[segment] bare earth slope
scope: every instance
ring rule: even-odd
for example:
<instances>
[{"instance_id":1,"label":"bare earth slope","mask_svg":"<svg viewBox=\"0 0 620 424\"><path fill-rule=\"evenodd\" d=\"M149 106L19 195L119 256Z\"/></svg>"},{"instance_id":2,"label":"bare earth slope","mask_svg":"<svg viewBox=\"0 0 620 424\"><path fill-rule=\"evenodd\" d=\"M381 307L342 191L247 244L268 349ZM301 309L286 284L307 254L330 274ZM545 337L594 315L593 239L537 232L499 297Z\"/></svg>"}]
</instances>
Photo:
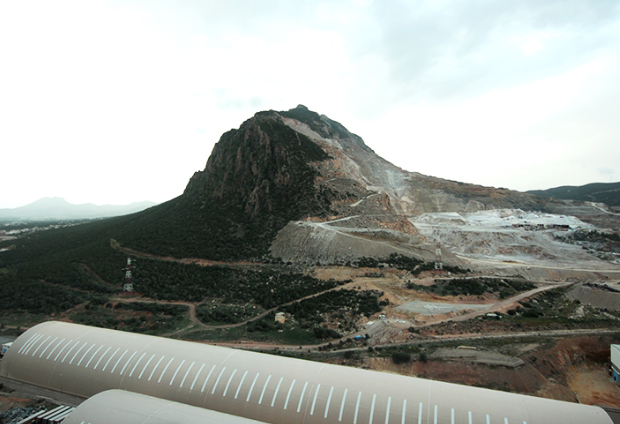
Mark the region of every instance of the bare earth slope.
<instances>
[{"instance_id":1,"label":"bare earth slope","mask_svg":"<svg viewBox=\"0 0 620 424\"><path fill-rule=\"evenodd\" d=\"M481 266L483 260L524 265L542 266L559 261L569 268L590 269L617 269L617 265L602 261L579 246L563 243L557 238L576 230L590 231L599 228L618 228L619 218L602 204L572 202L539 197L526 193L450 181L400 169L377 155L357 136L346 130L343 126L300 105L287 112L278 112L284 124L320 146L330 158L309 164L318 172L314 183L321 191L333 193L330 198L331 216L327 218L309 215L302 220L289 222L277 235L270 248L271 255L286 261L312 263L345 263L365 256L382 257L397 253L429 261L435 260L438 247L442 262L474 268Z\"/></svg>"}]
</instances>

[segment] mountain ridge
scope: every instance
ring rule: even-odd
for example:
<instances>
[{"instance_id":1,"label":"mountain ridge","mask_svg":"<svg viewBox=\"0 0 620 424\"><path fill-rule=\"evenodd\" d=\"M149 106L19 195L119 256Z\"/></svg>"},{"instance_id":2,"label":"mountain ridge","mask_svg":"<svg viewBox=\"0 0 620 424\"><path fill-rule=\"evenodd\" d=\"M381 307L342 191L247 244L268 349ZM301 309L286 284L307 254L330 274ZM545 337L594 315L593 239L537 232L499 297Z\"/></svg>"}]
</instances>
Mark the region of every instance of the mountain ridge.
<instances>
[{"instance_id":1,"label":"mountain ridge","mask_svg":"<svg viewBox=\"0 0 620 424\"><path fill-rule=\"evenodd\" d=\"M194 173L181 196L137 216L119 237L121 244L141 251L178 257L197 257L216 260L270 260L274 258L300 263L344 263L368 256L403 254L428 261L435 259L437 239L420 233L415 218L427 214L468 214L497 209L533 211L562 214L573 205L560 200L539 197L532 194L447 180L401 169L379 156L358 136L348 131L344 125L300 105L288 111L262 111L221 136L202 171ZM574 210L587 217L591 208L578 206ZM458 261L450 251L441 248L446 260Z\"/></svg>"},{"instance_id":2,"label":"mountain ridge","mask_svg":"<svg viewBox=\"0 0 620 424\"><path fill-rule=\"evenodd\" d=\"M85 219L111 217L135 213L156 205L156 203L148 201L138 202L134 202L128 205L96 205L91 203L81 204L74 204L67 202L64 198L56 197L44 197L24 206L13 208L6 208L0 209L0 219L27 219L31 220L42 219Z\"/></svg>"},{"instance_id":3,"label":"mountain ridge","mask_svg":"<svg viewBox=\"0 0 620 424\"><path fill-rule=\"evenodd\" d=\"M530 190L526 192L534 195L569 200L589 201L599 203L604 203L609 206L620 206L620 181L613 183L591 183L580 186L561 186L544 190Z\"/></svg>"},{"instance_id":4,"label":"mountain ridge","mask_svg":"<svg viewBox=\"0 0 620 424\"><path fill-rule=\"evenodd\" d=\"M539 221L541 214L574 215L586 220L596 213L601 222L612 222L616 217L590 205L539 197L532 194L447 180L401 169L379 156L358 136L348 131L342 124L300 105L288 111L262 111L243 122L239 127L223 134L210 155L203 170L193 174L181 196L136 214L114 219L102 232L117 240L124 247L151 254L179 258L199 258L208 260L269 262L275 259L302 264L345 264L366 257L384 258L393 254L404 255L428 262L435 261L439 253L446 264L459 265L463 262L454 252L488 256L493 252L519 252L540 259L552 243L546 236L533 239L530 235L503 229L511 225L508 218L521 220L522 211L536 211ZM485 235L475 228L475 219L502 224ZM451 236L444 231L455 222L463 224L458 236ZM494 210L504 217L502 222L485 212ZM451 243L441 243L445 237Z\"/></svg>"}]
</instances>

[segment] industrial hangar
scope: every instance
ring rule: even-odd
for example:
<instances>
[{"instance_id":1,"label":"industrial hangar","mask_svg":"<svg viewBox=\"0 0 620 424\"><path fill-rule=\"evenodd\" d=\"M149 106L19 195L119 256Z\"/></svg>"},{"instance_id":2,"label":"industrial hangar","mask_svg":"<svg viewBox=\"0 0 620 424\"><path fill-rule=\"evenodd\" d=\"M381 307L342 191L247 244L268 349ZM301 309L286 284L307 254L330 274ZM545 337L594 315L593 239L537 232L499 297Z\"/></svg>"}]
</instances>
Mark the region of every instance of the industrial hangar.
<instances>
[{"instance_id":1,"label":"industrial hangar","mask_svg":"<svg viewBox=\"0 0 620 424\"><path fill-rule=\"evenodd\" d=\"M186 412L183 422L245 423L254 421L277 424L327 424L331 423L362 424L569 424L608 424L612 422L604 410L597 407L346 367L182 341L59 322L46 322L29 329L15 341L0 364L0 376L10 379L90 399L69 416L67 423L108 423L105 411L116 411L116 422L143 422L130 419L141 414L177 409ZM118 388L129 399L124 404ZM124 414L129 417L124 421L119 418Z\"/></svg>"},{"instance_id":2,"label":"industrial hangar","mask_svg":"<svg viewBox=\"0 0 620 424\"><path fill-rule=\"evenodd\" d=\"M252 420L166 400L120 390L109 390L100 393L90 398L76 408L62 424L84 424L88 423L97 424L179 424L196 423L219 424L260 424L260 422Z\"/></svg>"}]
</instances>

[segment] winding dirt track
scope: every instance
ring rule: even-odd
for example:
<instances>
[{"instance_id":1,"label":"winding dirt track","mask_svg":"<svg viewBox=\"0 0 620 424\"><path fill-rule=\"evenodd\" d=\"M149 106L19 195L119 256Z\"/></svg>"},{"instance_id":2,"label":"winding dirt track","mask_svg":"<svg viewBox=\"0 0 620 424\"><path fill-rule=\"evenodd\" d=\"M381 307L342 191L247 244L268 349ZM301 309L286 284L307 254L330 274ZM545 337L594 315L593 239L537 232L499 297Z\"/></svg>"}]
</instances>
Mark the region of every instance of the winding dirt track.
<instances>
[{"instance_id":1,"label":"winding dirt track","mask_svg":"<svg viewBox=\"0 0 620 424\"><path fill-rule=\"evenodd\" d=\"M136 299L132 300L120 298L114 299L118 301L131 301L148 303L186 305L188 309L188 315L190 323L187 327L162 335L167 336L175 336L208 330L233 328L243 326L250 322L260 319L281 307L331 291L342 289L340 286L291 301L265 311L258 315L238 323L214 326L202 323L196 316L196 307L200 302L195 303L185 302L172 302ZM415 326L417 328L427 327L446 322L459 322L466 321L490 312L503 311L511 308L521 300L538 293L560 287L565 287L575 283L546 283L542 286L516 295L507 299L502 300L490 305L488 309L475 311L465 314ZM221 265L226 266L240 266L244 267L251 266L270 266L266 264L258 264L247 262L222 262L191 258L178 259L171 257L164 257L137 251L132 249L122 247L117 241L112 239L111 244L112 248L135 256L156 260L177 262L187 264L191 263L203 266ZM548 335L597 334L617 331L615 330L560 330L556 331L515 333L496 335L472 335L452 338L467 340L472 340L484 338L527 337L534 335ZM261 343L217 343L221 345L228 345L253 349L293 349L288 345L277 345ZM519 264L509 264L487 260L474 260L470 258L460 257L467 260L503 266L529 266L534 267L537 265ZM580 270L566 267L539 266L545 268L572 270ZM328 345L328 343L302 347L306 350ZM365 334L365 330L347 336L342 339ZM620 272L617 268L613 270L605 270L604 272ZM414 343L429 343L433 341L414 341ZM603 270L587 270L582 271L599 272ZM336 343L340 340L332 340L331 344Z\"/></svg>"},{"instance_id":2,"label":"winding dirt track","mask_svg":"<svg viewBox=\"0 0 620 424\"><path fill-rule=\"evenodd\" d=\"M471 341L501 339L517 339L535 337L567 337L585 335L615 334L620 333L620 329L575 329L571 330L557 330L535 331L516 332L497 334L462 334L437 336L427 339L416 339L402 342L390 343L390 347L398 346L427 344L438 344L453 340L458 341ZM261 351L266 350L297 351L306 351L315 350L327 346L331 343L333 345L337 344L338 340L315 345L308 345L300 346L260 343L247 343L213 342L209 341L203 343L214 345ZM342 353L348 351L366 351L369 347L354 347L346 349L339 349L335 353Z\"/></svg>"},{"instance_id":3,"label":"winding dirt track","mask_svg":"<svg viewBox=\"0 0 620 424\"><path fill-rule=\"evenodd\" d=\"M148 299L132 299L117 297L112 298L113 301L126 303L130 302L137 303L147 303L165 305L184 305L188 307L188 316L191 324L184 328L168 333L162 334L162 336L171 336L181 334L190 334L198 331L220 329L225 329L243 326L250 322L261 319L272 312L283 306L287 306L299 301L315 297L328 292L338 290L343 286L339 286L287 302L270 309L264 311L260 314L238 323L231 324L213 325L205 324L198 319L196 315L196 308L201 302L194 303L179 301L160 301Z\"/></svg>"},{"instance_id":4,"label":"winding dirt track","mask_svg":"<svg viewBox=\"0 0 620 424\"><path fill-rule=\"evenodd\" d=\"M215 265L223 266L246 267L258 267L262 268L271 266L270 264L266 264L249 262L244 261L232 262L213 261L211 260L196 258L181 258L181 259L169 256L161 256L143 252L121 246L119 242L114 239L110 239L110 245L112 249L137 257L142 258L160 261L175 262L185 264L194 264L202 266L217 266Z\"/></svg>"}]
</instances>

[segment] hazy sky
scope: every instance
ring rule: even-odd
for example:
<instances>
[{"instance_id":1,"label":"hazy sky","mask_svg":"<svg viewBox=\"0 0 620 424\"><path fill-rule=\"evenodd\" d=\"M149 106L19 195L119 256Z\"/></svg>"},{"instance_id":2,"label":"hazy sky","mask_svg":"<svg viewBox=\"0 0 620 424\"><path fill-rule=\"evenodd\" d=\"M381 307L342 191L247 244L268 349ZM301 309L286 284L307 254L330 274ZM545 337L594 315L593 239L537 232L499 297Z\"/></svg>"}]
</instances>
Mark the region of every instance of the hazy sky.
<instances>
[{"instance_id":1,"label":"hazy sky","mask_svg":"<svg viewBox=\"0 0 620 424\"><path fill-rule=\"evenodd\" d=\"M620 1L592 0L317 1L231 1L122 1L0 1L0 208L20 206L46 196L60 196L72 203L123 204L144 200L160 202L180 195L193 172L203 169L213 146L223 132L237 127L259 110L286 110L302 104L347 126L381 156L407 170L465 182L522 190L620 180Z\"/></svg>"}]
</instances>

